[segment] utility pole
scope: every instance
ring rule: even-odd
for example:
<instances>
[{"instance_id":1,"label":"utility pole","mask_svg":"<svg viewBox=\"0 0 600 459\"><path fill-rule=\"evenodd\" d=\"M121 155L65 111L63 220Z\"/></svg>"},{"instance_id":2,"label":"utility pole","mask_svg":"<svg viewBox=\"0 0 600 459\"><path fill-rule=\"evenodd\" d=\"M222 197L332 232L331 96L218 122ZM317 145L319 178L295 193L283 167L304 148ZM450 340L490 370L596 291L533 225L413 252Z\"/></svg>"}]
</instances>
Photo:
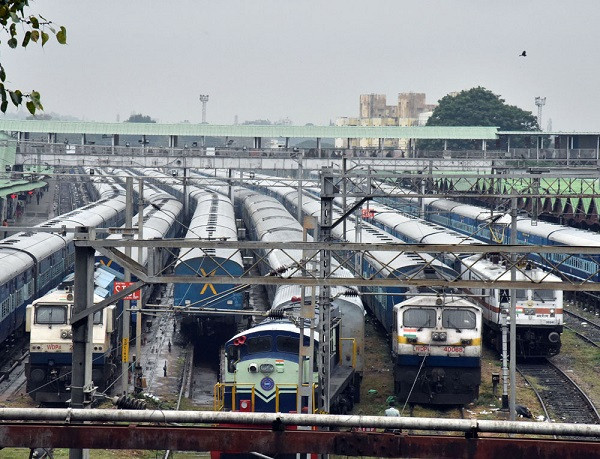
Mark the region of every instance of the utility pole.
<instances>
[{"instance_id":1,"label":"utility pole","mask_svg":"<svg viewBox=\"0 0 600 459\"><path fill-rule=\"evenodd\" d=\"M91 386L92 358L90 342L92 335L92 314L72 323L73 341L71 391L70 408L82 409L86 406L85 391ZM73 313L74 314L84 311L93 305L93 297L94 263L95 250L90 247L80 247L75 245L75 267ZM81 449L70 449L69 454L69 459L83 459L89 457L89 451ZM74 239L88 239L90 235L88 227L78 228Z\"/></svg>"},{"instance_id":2,"label":"utility pole","mask_svg":"<svg viewBox=\"0 0 600 459\"><path fill-rule=\"evenodd\" d=\"M199 98L202 104L202 124L206 124L206 106L209 99L209 95L200 95Z\"/></svg>"}]
</instances>

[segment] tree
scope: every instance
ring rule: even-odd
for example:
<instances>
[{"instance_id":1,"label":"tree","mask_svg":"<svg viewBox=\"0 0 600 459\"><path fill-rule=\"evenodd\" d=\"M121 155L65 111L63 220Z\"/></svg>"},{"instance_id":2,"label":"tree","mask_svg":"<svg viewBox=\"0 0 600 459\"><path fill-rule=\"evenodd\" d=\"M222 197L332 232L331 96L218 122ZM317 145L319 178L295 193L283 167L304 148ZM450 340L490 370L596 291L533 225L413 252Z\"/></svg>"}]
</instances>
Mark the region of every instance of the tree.
<instances>
[{"instance_id":1,"label":"tree","mask_svg":"<svg viewBox=\"0 0 600 459\"><path fill-rule=\"evenodd\" d=\"M149 116L148 115L136 114L131 114L129 118L123 122L136 123L156 123L156 121Z\"/></svg>"},{"instance_id":2,"label":"tree","mask_svg":"<svg viewBox=\"0 0 600 459\"><path fill-rule=\"evenodd\" d=\"M66 44L66 28L62 26L57 27L41 15L30 15L25 11L29 6L28 0L5 0L0 2L0 22L3 32L10 38L0 37L0 45L5 39L8 47L12 49L16 48L21 40L21 47L26 47L32 43L39 43L43 47L50 38L50 34L54 35L60 44ZM7 73L1 62L0 64L0 109L3 113L7 111L9 98L15 107L21 106L24 99L28 99L25 104L29 112L33 115L38 110L43 110L39 92L33 90L27 93L15 88L9 88L5 85Z\"/></svg>"},{"instance_id":3,"label":"tree","mask_svg":"<svg viewBox=\"0 0 600 459\"><path fill-rule=\"evenodd\" d=\"M504 100L483 87L478 87L462 91L455 95L447 95L443 97L427 122L427 126L493 126L506 131L531 131L538 130L537 119L531 112L523 110L515 106L506 104ZM453 141L448 143L450 149L473 148L473 142L467 141ZM423 141L419 143L419 148L430 149L441 149L442 141Z\"/></svg>"}]
</instances>

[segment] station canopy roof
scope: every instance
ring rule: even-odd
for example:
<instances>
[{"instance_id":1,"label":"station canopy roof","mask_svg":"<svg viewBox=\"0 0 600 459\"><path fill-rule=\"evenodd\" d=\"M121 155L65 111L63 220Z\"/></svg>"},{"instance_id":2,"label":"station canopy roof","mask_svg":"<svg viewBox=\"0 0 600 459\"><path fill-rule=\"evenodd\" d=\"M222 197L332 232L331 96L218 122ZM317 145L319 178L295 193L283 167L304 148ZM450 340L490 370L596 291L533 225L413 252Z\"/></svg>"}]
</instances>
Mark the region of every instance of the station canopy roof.
<instances>
[{"instance_id":1,"label":"station canopy roof","mask_svg":"<svg viewBox=\"0 0 600 459\"><path fill-rule=\"evenodd\" d=\"M17 194L23 192L30 191L36 189L41 188L46 185L46 181L35 181L31 182L26 180L0 180L0 198L3 198L11 194Z\"/></svg>"},{"instance_id":2,"label":"station canopy roof","mask_svg":"<svg viewBox=\"0 0 600 459\"><path fill-rule=\"evenodd\" d=\"M220 125L184 123L176 124L146 123L121 123L75 122L44 120L0 120L0 131L13 132L72 134L128 135L185 136L246 137L266 137L329 138L392 138L415 139L445 139L492 140L497 138L498 127L444 126L318 126L312 125L302 126L280 125Z\"/></svg>"}]
</instances>

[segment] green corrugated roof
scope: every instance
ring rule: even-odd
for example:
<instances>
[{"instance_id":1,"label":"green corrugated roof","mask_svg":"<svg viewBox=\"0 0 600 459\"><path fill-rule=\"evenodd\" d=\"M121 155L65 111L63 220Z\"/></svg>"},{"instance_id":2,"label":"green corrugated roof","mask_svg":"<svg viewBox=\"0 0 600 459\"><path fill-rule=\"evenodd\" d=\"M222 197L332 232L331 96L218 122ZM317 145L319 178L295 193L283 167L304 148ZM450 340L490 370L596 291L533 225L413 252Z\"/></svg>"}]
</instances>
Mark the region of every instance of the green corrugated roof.
<instances>
[{"instance_id":1,"label":"green corrugated roof","mask_svg":"<svg viewBox=\"0 0 600 459\"><path fill-rule=\"evenodd\" d=\"M31 182L24 180L0 180L0 197L4 197L9 195L13 193L18 193L35 189L40 188L46 185L46 182L42 181Z\"/></svg>"},{"instance_id":2,"label":"green corrugated roof","mask_svg":"<svg viewBox=\"0 0 600 459\"><path fill-rule=\"evenodd\" d=\"M499 131L498 134L501 135L521 135L538 136L559 135L580 136L585 135L596 136L600 136L600 131Z\"/></svg>"},{"instance_id":3,"label":"green corrugated roof","mask_svg":"<svg viewBox=\"0 0 600 459\"><path fill-rule=\"evenodd\" d=\"M0 131L70 134L86 134L157 135L241 137L292 137L315 138L400 138L423 139L455 139L496 140L498 127L453 127L431 126L408 127L394 126L296 126L274 125L216 125L204 124L116 123L75 122L36 120L0 120Z\"/></svg>"}]
</instances>

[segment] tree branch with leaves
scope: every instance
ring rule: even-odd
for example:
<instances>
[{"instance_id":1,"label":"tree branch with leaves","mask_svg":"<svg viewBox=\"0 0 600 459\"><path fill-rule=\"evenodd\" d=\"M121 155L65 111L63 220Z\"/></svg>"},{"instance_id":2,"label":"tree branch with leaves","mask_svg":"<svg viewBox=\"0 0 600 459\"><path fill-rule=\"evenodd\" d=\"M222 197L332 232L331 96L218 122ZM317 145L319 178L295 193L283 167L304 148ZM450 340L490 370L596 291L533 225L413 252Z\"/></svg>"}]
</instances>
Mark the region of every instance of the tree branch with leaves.
<instances>
[{"instance_id":1,"label":"tree branch with leaves","mask_svg":"<svg viewBox=\"0 0 600 459\"><path fill-rule=\"evenodd\" d=\"M41 15L28 14L29 0L0 0L0 25L5 35L0 35L0 45L6 43L10 49L16 49L21 41L21 46L25 48L32 43L38 43L43 47L53 35L60 44L66 44L67 38L67 32L65 26L56 26L52 21L48 20ZM6 87L6 80L7 75L4 67L0 61L0 111L7 112L9 99L16 108L24 103L29 112L33 115L38 110L43 110L39 91L24 92L19 89Z\"/></svg>"}]
</instances>

